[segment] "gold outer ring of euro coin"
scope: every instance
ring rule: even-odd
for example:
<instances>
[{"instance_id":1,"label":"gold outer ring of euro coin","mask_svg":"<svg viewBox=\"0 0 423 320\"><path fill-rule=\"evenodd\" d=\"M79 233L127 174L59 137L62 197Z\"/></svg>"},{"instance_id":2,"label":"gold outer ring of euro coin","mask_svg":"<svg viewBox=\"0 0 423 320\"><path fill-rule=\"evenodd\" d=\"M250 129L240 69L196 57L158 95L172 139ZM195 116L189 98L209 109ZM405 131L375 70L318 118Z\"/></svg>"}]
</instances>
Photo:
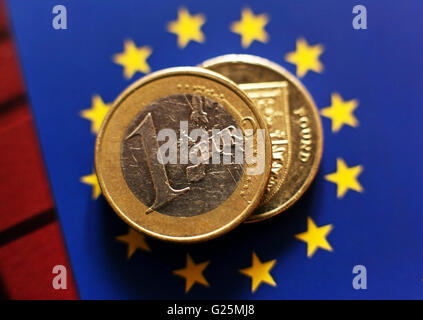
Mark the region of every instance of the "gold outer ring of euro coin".
<instances>
[{"instance_id":1,"label":"gold outer ring of euro coin","mask_svg":"<svg viewBox=\"0 0 423 320\"><path fill-rule=\"evenodd\" d=\"M177 242L198 242L216 237L232 229L244 221L258 205L266 187L270 173L271 157L271 147L266 124L253 103L243 91L234 83L220 74L205 69L193 67L177 67L156 72L139 80L125 90L116 100L103 121L96 141L95 154L95 167L100 186L106 199L120 218L136 230L159 239ZM229 127L233 125L253 136L253 153L257 154L259 146L257 143L258 133L262 133L263 141L260 151L264 154L262 171L251 174L257 163L249 164L245 156L241 165L229 164L207 164L203 167L180 164L159 164L157 155L159 146L157 138L159 129L171 126L179 126L182 120L187 120L191 128L202 127L206 130L217 128L221 125ZM180 129L179 133L178 148L184 131Z\"/></svg>"},{"instance_id":2,"label":"gold outer ring of euro coin","mask_svg":"<svg viewBox=\"0 0 423 320\"><path fill-rule=\"evenodd\" d=\"M202 63L201 66L222 74L237 83L254 101L267 121L272 142L272 171L268 186L265 193L264 200L248 219L247 222L254 222L269 218L285 210L296 202L304 193L310 185L318 171L323 149L323 135L320 117L316 106L310 94L298 79L282 67L266 59L257 56L231 54L213 58Z\"/></svg>"}]
</instances>

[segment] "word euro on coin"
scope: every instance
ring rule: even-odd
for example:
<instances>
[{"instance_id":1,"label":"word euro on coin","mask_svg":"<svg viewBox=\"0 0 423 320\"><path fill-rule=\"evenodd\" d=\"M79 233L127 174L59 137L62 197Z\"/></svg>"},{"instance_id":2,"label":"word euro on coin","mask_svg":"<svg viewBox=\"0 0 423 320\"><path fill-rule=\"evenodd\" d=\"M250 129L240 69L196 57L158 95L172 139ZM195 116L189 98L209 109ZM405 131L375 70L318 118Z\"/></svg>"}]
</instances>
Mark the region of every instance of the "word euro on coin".
<instances>
[{"instance_id":1,"label":"word euro on coin","mask_svg":"<svg viewBox=\"0 0 423 320\"><path fill-rule=\"evenodd\" d=\"M271 161L271 146L266 124L247 95L228 79L214 72L200 68L183 67L163 70L142 78L123 92L117 99L103 121L96 143L95 161L98 180L105 197L119 216L132 227L151 236L170 241L191 242L206 240L227 232L245 220L259 203L269 178Z\"/></svg>"},{"instance_id":2,"label":"word euro on coin","mask_svg":"<svg viewBox=\"0 0 423 320\"><path fill-rule=\"evenodd\" d=\"M269 218L285 210L298 200L308 188L316 175L321 159L323 139L320 117L312 97L296 77L280 66L263 58L249 55L232 55L219 56L203 62L201 66L219 73L229 78L238 84L254 102L267 123L271 139L272 151L271 177L260 205L249 218L248 222L258 221Z\"/></svg>"}]
</instances>

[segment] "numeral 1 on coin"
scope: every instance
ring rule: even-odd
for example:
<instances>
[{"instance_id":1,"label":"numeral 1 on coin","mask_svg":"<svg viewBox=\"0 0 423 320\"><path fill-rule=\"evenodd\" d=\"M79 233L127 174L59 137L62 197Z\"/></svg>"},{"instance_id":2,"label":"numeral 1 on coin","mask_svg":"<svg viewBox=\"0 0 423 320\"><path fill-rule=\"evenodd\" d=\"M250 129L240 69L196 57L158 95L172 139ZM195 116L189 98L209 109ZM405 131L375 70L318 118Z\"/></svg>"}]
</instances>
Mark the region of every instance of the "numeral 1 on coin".
<instances>
[{"instance_id":1,"label":"numeral 1 on coin","mask_svg":"<svg viewBox=\"0 0 423 320\"><path fill-rule=\"evenodd\" d=\"M191 189L188 187L181 189L173 189L170 185L169 180L164 165L158 161L157 157L159 148L158 142L153 120L151 113L148 113L145 117L132 133L125 138L129 139L135 136L140 136L141 140L141 145L146 156L148 165L155 191L155 198L154 202L146 212L146 214L161 207L162 206L171 201L178 196L186 192Z\"/></svg>"}]
</instances>

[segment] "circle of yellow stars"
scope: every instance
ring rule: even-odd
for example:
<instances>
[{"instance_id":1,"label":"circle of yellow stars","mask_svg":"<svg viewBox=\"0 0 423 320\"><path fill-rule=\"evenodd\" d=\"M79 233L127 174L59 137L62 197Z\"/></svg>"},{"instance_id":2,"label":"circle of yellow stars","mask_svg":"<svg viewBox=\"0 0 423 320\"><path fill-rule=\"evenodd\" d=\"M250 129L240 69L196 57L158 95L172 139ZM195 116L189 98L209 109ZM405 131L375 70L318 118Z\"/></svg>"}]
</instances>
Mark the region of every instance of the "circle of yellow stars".
<instances>
[{"instance_id":1,"label":"circle of yellow stars","mask_svg":"<svg viewBox=\"0 0 423 320\"><path fill-rule=\"evenodd\" d=\"M129 227L128 232L129 233L119 236L116 237L116 240L127 245L127 258L130 259L137 249L140 249L148 252L152 251L146 241L145 236Z\"/></svg>"},{"instance_id":2,"label":"circle of yellow stars","mask_svg":"<svg viewBox=\"0 0 423 320\"><path fill-rule=\"evenodd\" d=\"M185 294L189 291L195 283L197 283L206 287L209 287L209 284L205 277L204 278L203 272L208 265L209 265L210 261L206 261L201 263L196 264L192 259L188 253L186 259L186 267L172 271L174 272L172 273L185 279Z\"/></svg>"},{"instance_id":3,"label":"circle of yellow stars","mask_svg":"<svg viewBox=\"0 0 423 320\"><path fill-rule=\"evenodd\" d=\"M342 97L337 93L333 93L331 96L331 106L322 109L321 112L322 116L326 117L332 120L332 132L338 132L344 125L348 125L352 127L358 127L358 121L355 117L353 113L358 106L358 100L354 99L348 101L344 101Z\"/></svg>"},{"instance_id":4,"label":"circle of yellow stars","mask_svg":"<svg viewBox=\"0 0 423 320\"><path fill-rule=\"evenodd\" d=\"M256 253L254 251L252 254L252 263L251 267L245 268L240 270L240 273L245 275L251 278L251 291L254 293L263 282L271 286L275 287L276 283L273 278L270 272L276 263L276 259L265 262L261 262Z\"/></svg>"},{"instance_id":5,"label":"circle of yellow stars","mask_svg":"<svg viewBox=\"0 0 423 320\"><path fill-rule=\"evenodd\" d=\"M331 231L332 231L333 227L332 225L327 225L319 227L316 225L311 217L308 217L307 222L307 231L296 235L296 238L307 243L307 257L311 258L314 254L318 248L320 248L329 251L334 251L326 238Z\"/></svg>"},{"instance_id":6,"label":"circle of yellow stars","mask_svg":"<svg viewBox=\"0 0 423 320\"><path fill-rule=\"evenodd\" d=\"M265 14L260 14L256 15L248 8L244 8L241 13L241 20L232 23L230 27L231 31L241 36L241 44L243 48L248 48L254 40L264 43L268 41L269 37L264 27L268 24L269 20L268 16Z\"/></svg>"},{"instance_id":7,"label":"circle of yellow stars","mask_svg":"<svg viewBox=\"0 0 423 320\"><path fill-rule=\"evenodd\" d=\"M186 48L190 42L204 43L206 38L202 30L203 25L207 22L203 13L191 14L186 7L181 7L177 12L177 19L167 24L167 31L177 36L177 46L181 49ZM230 31L240 36L241 47L246 48L251 46L254 41L265 43L269 42L269 36L265 29L270 20L266 13L256 14L249 8L243 8L241 12L241 19L230 24ZM152 71L147 61L153 51L149 45L137 46L133 40L128 39L123 42L123 51L112 56L112 61L122 67L124 78L131 79L137 72L145 74ZM310 45L304 37L299 37L296 42L296 50L285 54L285 61L296 66L296 75L301 78L305 77L309 71L323 73L324 67L319 57L324 53L324 45L318 44ZM358 126L358 121L353 113L358 106L358 101L354 99L345 101L339 93L333 92L331 96L331 105L320 110L321 115L332 121L332 132L337 133L346 125L354 128ZM343 198L349 190L360 192L364 190L358 179L363 170L361 165L349 166L342 158L338 158L336 164L336 171L323 177L328 181L337 185L337 198ZM333 229L333 224L318 226L311 217L307 217L307 230L294 236L297 239L307 244L307 257L312 258L319 248L331 252L334 250L327 239ZM275 287L276 283L271 272L278 260L274 259L262 262L254 251L252 253L252 261L251 266L238 270L241 274L251 279L251 293L256 292L262 284ZM204 274L211 261L196 263L191 256L186 254L186 267L172 271L174 275L185 279L185 293L189 292L195 284L205 287L210 286ZM100 95L94 94L91 100L91 107L81 111L79 116L91 122L91 133L97 134L104 118L110 107L110 103L105 103ZM145 252L152 252L144 235L128 227L128 233L116 237L116 241L127 245L127 258L130 259L139 250ZM91 197L94 201L102 194L95 172L80 177L81 182L92 187Z\"/></svg>"},{"instance_id":8,"label":"circle of yellow stars","mask_svg":"<svg viewBox=\"0 0 423 320\"><path fill-rule=\"evenodd\" d=\"M92 173L81 177L80 180L83 183L91 186L92 188L92 199L95 200L101 195L101 189L98 182L97 175L94 173Z\"/></svg>"},{"instance_id":9,"label":"circle of yellow stars","mask_svg":"<svg viewBox=\"0 0 423 320\"><path fill-rule=\"evenodd\" d=\"M363 171L363 167L360 165L350 167L349 168L342 158L337 158L337 170L335 173L327 174L325 177L326 180L335 183L337 186L337 197L342 199L349 189L359 192L363 192L363 188L359 182L358 177L361 173Z\"/></svg>"},{"instance_id":10,"label":"circle of yellow stars","mask_svg":"<svg viewBox=\"0 0 423 320\"><path fill-rule=\"evenodd\" d=\"M146 61L148 57L152 54L152 50L149 46L145 46L137 47L132 40L125 40L124 45L124 51L113 56L113 61L123 67L124 77L127 79L131 79L136 72L140 72L145 74L150 72L150 67Z\"/></svg>"},{"instance_id":11,"label":"circle of yellow stars","mask_svg":"<svg viewBox=\"0 0 423 320\"><path fill-rule=\"evenodd\" d=\"M167 28L169 32L177 35L177 43L178 47L182 49L186 47L190 41L195 41L201 43L205 42L205 37L201 29L204 24L206 20L203 14L199 14L191 15L186 8L183 7L178 10L178 17L176 21L172 21L168 23Z\"/></svg>"},{"instance_id":12,"label":"circle of yellow stars","mask_svg":"<svg viewBox=\"0 0 423 320\"><path fill-rule=\"evenodd\" d=\"M296 65L297 71L297 76L301 78L305 76L307 72L311 70L318 73L323 73L323 65L319 59L320 55L323 53L324 49L322 45L318 44L310 46L304 38L299 38L296 43L296 51L286 54L285 59L288 62Z\"/></svg>"},{"instance_id":13,"label":"circle of yellow stars","mask_svg":"<svg viewBox=\"0 0 423 320\"><path fill-rule=\"evenodd\" d=\"M84 110L80 112L81 117L91 121L91 131L93 134L97 134L100 128L102 122L107 112L110 107L110 105L103 102L102 98L98 95L94 95L92 98L91 108L87 109Z\"/></svg>"}]
</instances>

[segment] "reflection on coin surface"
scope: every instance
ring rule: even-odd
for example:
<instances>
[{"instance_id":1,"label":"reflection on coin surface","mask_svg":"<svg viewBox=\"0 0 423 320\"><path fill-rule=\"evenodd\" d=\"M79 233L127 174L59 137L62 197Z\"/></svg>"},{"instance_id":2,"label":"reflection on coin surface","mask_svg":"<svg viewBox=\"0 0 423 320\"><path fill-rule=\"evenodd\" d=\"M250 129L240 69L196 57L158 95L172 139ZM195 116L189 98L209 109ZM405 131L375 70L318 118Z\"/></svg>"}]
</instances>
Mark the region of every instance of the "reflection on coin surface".
<instances>
[{"instance_id":1,"label":"reflection on coin surface","mask_svg":"<svg viewBox=\"0 0 423 320\"><path fill-rule=\"evenodd\" d=\"M268 182L271 162L271 146L265 121L261 118L254 104L243 91L228 79L214 72L199 68L184 67L168 69L147 76L133 84L119 96L103 122L96 143L96 170L100 185L107 200L122 219L137 230L160 239L183 242L192 242L206 240L227 232L246 219L258 205Z\"/></svg>"},{"instance_id":2,"label":"reflection on coin surface","mask_svg":"<svg viewBox=\"0 0 423 320\"><path fill-rule=\"evenodd\" d=\"M201 66L222 74L237 83L249 96L255 103L268 125L272 146L272 162L271 177L260 205L246 221L251 222L269 218L283 211L297 201L310 185L316 174L319 166L322 152L323 137L320 118L316 107L310 95L300 82L291 74L280 66L263 58L249 55L225 55L205 61Z\"/></svg>"}]
</instances>

